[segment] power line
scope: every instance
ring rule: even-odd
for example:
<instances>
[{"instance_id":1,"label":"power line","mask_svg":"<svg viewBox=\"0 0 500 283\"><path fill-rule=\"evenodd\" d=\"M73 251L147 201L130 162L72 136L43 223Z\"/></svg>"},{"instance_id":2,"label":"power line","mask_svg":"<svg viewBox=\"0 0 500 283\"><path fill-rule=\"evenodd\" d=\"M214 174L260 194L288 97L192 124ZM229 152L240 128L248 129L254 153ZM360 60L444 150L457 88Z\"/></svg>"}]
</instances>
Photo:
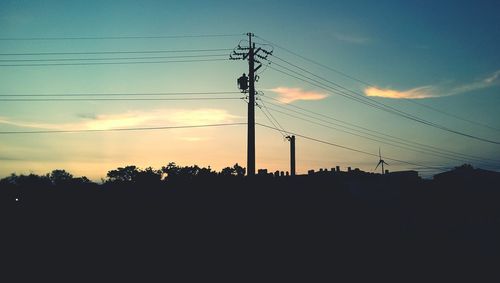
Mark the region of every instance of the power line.
<instances>
[{"instance_id":1,"label":"power line","mask_svg":"<svg viewBox=\"0 0 500 283\"><path fill-rule=\"evenodd\" d=\"M204 52L211 52L230 51L234 49L222 48L216 49L190 49L168 50L145 50L123 51L92 51L70 52L52 52L18 53L0 53L0 56L40 56L61 55L88 55L121 54L134 54L169 53L181 53Z\"/></svg>"},{"instance_id":2,"label":"power line","mask_svg":"<svg viewBox=\"0 0 500 283\"><path fill-rule=\"evenodd\" d=\"M195 35L171 35L149 36L95 36L83 37L85 36L77 37L10 37L0 38L1 41L47 41L70 40L113 40L136 39L169 39L192 38L205 38L228 37L235 37L244 35L242 34L197 34Z\"/></svg>"},{"instance_id":3,"label":"power line","mask_svg":"<svg viewBox=\"0 0 500 283\"><path fill-rule=\"evenodd\" d=\"M426 149L416 149L409 145L404 143L391 141L388 142L383 140L388 140L388 139L367 133L357 134L361 132L353 129L349 129L355 132L353 132L333 127L320 123L291 114L278 110L268 107L269 110L277 112L291 117L311 123L325 127L334 130L342 132L359 137L373 141L389 145L416 152L421 153L427 154L435 157L439 157L462 162L470 162L469 160L456 158L457 157L451 157L445 154L439 152ZM493 166L486 163L482 163L484 161L479 161L484 165ZM376 138L368 137L364 135L372 136ZM331 122L320 120L328 123L332 123ZM345 126L337 125L343 127ZM348 127L344 127L348 129Z\"/></svg>"},{"instance_id":4,"label":"power line","mask_svg":"<svg viewBox=\"0 0 500 283\"><path fill-rule=\"evenodd\" d=\"M274 127L277 127L275 123L262 108L263 107L259 107L261 106L257 104L257 106L261 111L267 119ZM285 138L286 135L280 130L280 134Z\"/></svg>"},{"instance_id":5,"label":"power line","mask_svg":"<svg viewBox=\"0 0 500 283\"><path fill-rule=\"evenodd\" d=\"M0 63L5 62L41 62L64 61L96 61L119 60L142 60L161 59L184 58L189 58L212 57L224 57L228 54L206 54L204 55L191 55L169 56L157 56L135 57L115 57L93 58L62 58L40 59L0 59Z\"/></svg>"},{"instance_id":6,"label":"power line","mask_svg":"<svg viewBox=\"0 0 500 283\"><path fill-rule=\"evenodd\" d=\"M276 123L280 129L282 129L285 134L289 134L288 133L284 128L269 110L267 106L265 105L264 101L260 99L261 104L270 116Z\"/></svg>"},{"instance_id":7,"label":"power line","mask_svg":"<svg viewBox=\"0 0 500 283\"><path fill-rule=\"evenodd\" d=\"M378 158L380 156L377 154L369 153L369 152L354 148L334 143L307 136L292 132L289 133L305 139L329 145L336 147L363 154L376 157ZM386 157L384 157L385 159L393 161L410 165L418 166L428 168L439 170L443 170L443 167L429 166L424 165L412 162L405 161L397 159ZM279 129L271 126L259 123L255 123L260 126L278 131L280 131Z\"/></svg>"},{"instance_id":8,"label":"power line","mask_svg":"<svg viewBox=\"0 0 500 283\"><path fill-rule=\"evenodd\" d=\"M103 62L81 63L65 63L43 64L0 64L0 67L19 67L34 66L32 67L41 66L79 66L86 65L84 66L93 65L114 65L137 64L155 64L176 63L199 62L208 62L223 61L227 61L230 59L199 59L195 60L182 60L160 61L144 61L122 62Z\"/></svg>"},{"instance_id":9,"label":"power line","mask_svg":"<svg viewBox=\"0 0 500 283\"><path fill-rule=\"evenodd\" d=\"M372 99L353 91L331 82L330 83L340 87L361 97L355 97L318 81L281 65L274 63L276 65L301 76L299 77L273 67L274 66L269 66L269 68L302 81L321 88L327 91L336 93L347 98L392 114L429 126L459 135L489 143L500 145L500 141L495 141L456 130L428 121L385 104Z\"/></svg>"},{"instance_id":10,"label":"power line","mask_svg":"<svg viewBox=\"0 0 500 283\"><path fill-rule=\"evenodd\" d=\"M317 65L346 77L358 82L365 84L368 84L364 82L345 73L341 71L328 66L324 64L318 62L314 60L310 59L291 50L261 37L257 36L256 37L267 42L272 45L277 47L291 54L309 62Z\"/></svg>"},{"instance_id":11,"label":"power line","mask_svg":"<svg viewBox=\"0 0 500 283\"><path fill-rule=\"evenodd\" d=\"M229 97L192 97L188 98L67 98L69 99L63 98L42 98L38 99L34 98L12 99L0 99L0 101L5 102L49 102L56 101L60 102L81 101L184 101L207 100L238 100L243 98Z\"/></svg>"},{"instance_id":12,"label":"power line","mask_svg":"<svg viewBox=\"0 0 500 283\"><path fill-rule=\"evenodd\" d=\"M284 137L282 138L286 138L286 131L284 131L282 127L277 125L270 117L268 114L268 113L271 114L267 109L267 114L266 112L261 105L257 104L256 105L261 111L267 119L273 126L280 129L280 134Z\"/></svg>"},{"instance_id":13,"label":"power line","mask_svg":"<svg viewBox=\"0 0 500 283\"><path fill-rule=\"evenodd\" d=\"M316 115L337 122L351 126L350 127L328 121L294 110L283 107L285 106L270 102L266 102L272 105L307 117L315 119L319 121L338 126L357 132L398 143L404 144L408 146L415 147L435 153L447 155L452 157L470 159L482 162L486 160L496 163L500 163L500 161L496 160L457 152L410 140L405 139L378 131L370 129L326 115L301 107L288 103L284 105L298 109L302 111ZM263 97L263 99L270 99L274 101L280 102L279 100L271 97ZM372 134L369 133L376 133Z\"/></svg>"},{"instance_id":14,"label":"power line","mask_svg":"<svg viewBox=\"0 0 500 283\"><path fill-rule=\"evenodd\" d=\"M222 95L229 94L241 94L240 92L230 91L216 91L212 92L168 92L148 93L144 92L138 93L74 93L60 94L62 93L56 94L0 94L0 97L68 97L91 96L172 96L195 95L209 95L218 94Z\"/></svg>"},{"instance_id":15,"label":"power line","mask_svg":"<svg viewBox=\"0 0 500 283\"><path fill-rule=\"evenodd\" d=\"M459 116L455 114L449 113L431 106L421 103L411 99L403 99L404 101L413 103L441 114L447 116L463 121L492 130L496 131L500 131L500 129L495 127L469 119Z\"/></svg>"},{"instance_id":16,"label":"power line","mask_svg":"<svg viewBox=\"0 0 500 283\"><path fill-rule=\"evenodd\" d=\"M366 86L372 87L377 89L381 89L373 84L350 75L343 72L339 70L326 65L306 57L300 54L282 46L258 36L255 36L287 52L304 60L336 73L341 75L347 78L362 84ZM469 119L464 118L458 115L446 112L441 110L418 102L411 99L403 99L404 101L412 103L431 110L444 115L482 127L497 131L500 131L498 128L482 123ZM273 55L275 57L279 59L278 57Z\"/></svg>"},{"instance_id":17,"label":"power line","mask_svg":"<svg viewBox=\"0 0 500 283\"><path fill-rule=\"evenodd\" d=\"M104 132L110 132L133 131L160 130L177 129L197 128L216 127L230 126L239 125L246 125L246 123L241 122L237 123L230 123L208 124L195 125L177 126L171 126L149 127L142 127L126 128L104 129L97 129L65 130L49 130L27 131L1 131L0 134L43 134L66 133L81 133Z\"/></svg>"}]
</instances>

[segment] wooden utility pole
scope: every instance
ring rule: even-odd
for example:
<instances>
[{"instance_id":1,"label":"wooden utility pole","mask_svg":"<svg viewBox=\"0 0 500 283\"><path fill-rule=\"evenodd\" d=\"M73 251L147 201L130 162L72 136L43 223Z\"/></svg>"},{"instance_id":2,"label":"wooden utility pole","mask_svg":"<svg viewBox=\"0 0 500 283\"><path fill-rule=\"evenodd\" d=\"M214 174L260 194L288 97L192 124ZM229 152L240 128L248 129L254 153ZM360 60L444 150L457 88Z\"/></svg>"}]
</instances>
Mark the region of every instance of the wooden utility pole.
<instances>
[{"instance_id":1,"label":"wooden utility pole","mask_svg":"<svg viewBox=\"0 0 500 283\"><path fill-rule=\"evenodd\" d=\"M249 91L248 114L247 139L247 176L255 176L255 112L255 71L254 67L255 63L254 53L255 49L255 45L252 41L253 34L248 32L249 42L248 60L249 70Z\"/></svg>"},{"instance_id":2,"label":"wooden utility pole","mask_svg":"<svg viewBox=\"0 0 500 283\"><path fill-rule=\"evenodd\" d=\"M234 51L230 56L230 60L248 60L248 114L247 137L247 176L254 176L256 171L255 150L255 78L255 74L258 69L262 67L261 62L257 59L254 58L267 59L267 55L273 54L259 47L256 50L255 43L251 42L255 34L251 33L247 33L249 45L248 47L241 47L239 44L237 48L240 51L247 51L245 52L238 52ZM262 56L258 54L261 50L266 55ZM246 93L247 89L242 89L242 92ZM258 67L255 67L255 63L257 63Z\"/></svg>"},{"instance_id":3,"label":"wooden utility pole","mask_svg":"<svg viewBox=\"0 0 500 283\"><path fill-rule=\"evenodd\" d=\"M290 174L291 176L295 176L296 174L295 153L295 136L293 135L292 136L288 136L286 137L290 142Z\"/></svg>"}]
</instances>

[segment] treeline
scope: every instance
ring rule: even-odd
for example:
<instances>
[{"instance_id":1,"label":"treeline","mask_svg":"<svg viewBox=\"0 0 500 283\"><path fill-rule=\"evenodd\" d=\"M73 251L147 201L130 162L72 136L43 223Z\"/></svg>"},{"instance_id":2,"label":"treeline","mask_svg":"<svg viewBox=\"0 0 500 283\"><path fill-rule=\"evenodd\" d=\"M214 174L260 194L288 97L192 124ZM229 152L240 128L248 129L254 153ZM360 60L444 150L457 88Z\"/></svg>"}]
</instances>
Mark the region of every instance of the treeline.
<instances>
[{"instance_id":1,"label":"treeline","mask_svg":"<svg viewBox=\"0 0 500 283\"><path fill-rule=\"evenodd\" d=\"M334 257L357 265L361 259L379 260L381 254L396 259L419 259L422 263L434 258L437 262L457 258L483 258L500 256L500 206L500 173L462 166L429 180L357 172L335 174L329 171L311 175L290 177L257 176L257 178L244 178L245 169L237 164L218 171L197 166L179 166L173 162L159 169L130 166L120 167L109 171L100 184L83 177L76 177L64 170L55 170L45 175L12 175L0 180L0 213L3 217L3 231L11 231L13 236L7 243L17 242L16 248L32 243L30 250L40 246L51 249L40 254L53 253L52 246L61 246L64 251L69 247L82 247L75 254L85 253L90 246L101 252L116 243L117 256L135 246L142 251L157 251L159 246L168 245L168 251L162 254L171 255L177 260L180 256L197 257L205 255L203 262L212 262L214 254L221 255L237 265L255 258L273 268L277 262L286 267L298 262L305 265L313 258L320 265L323 259Z\"/></svg>"},{"instance_id":2,"label":"treeline","mask_svg":"<svg viewBox=\"0 0 500 283\"><path fill-rule=\"evenodd\" d=\"M101 180L101 185L138 184L158 184L169 181L178 181L194 179L202 179L229 178L233 177L242 178L245 174L246 170L237 163L230 167L226 167L219 171L212 170L210 166L206 167L199 167L198 165L188 166L179 166L174 162L170 162L167 166L163 166L159 169L148 167L143 169L133 165L122 167L108 171L106 178ZM71 173L61 169L57 169L44 175L30 174L26 175L22 174L18 175L14 173L0 180L0 187L92 187L99 186L99 184L90 180L86 176L76 177Z\"/></svg>"}]
</instances>

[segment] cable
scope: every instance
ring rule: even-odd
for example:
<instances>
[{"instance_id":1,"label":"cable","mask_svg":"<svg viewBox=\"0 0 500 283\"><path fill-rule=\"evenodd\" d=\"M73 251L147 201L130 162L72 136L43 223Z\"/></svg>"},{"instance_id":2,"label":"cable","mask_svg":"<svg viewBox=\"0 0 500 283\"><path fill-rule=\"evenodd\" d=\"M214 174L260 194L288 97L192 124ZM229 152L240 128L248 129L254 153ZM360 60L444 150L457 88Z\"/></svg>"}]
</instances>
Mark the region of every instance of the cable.
<instances>
[{"instance_id":1,"label":"cable","mask_svg":"<svg viewBox=\"0 0 500 283\"><path fill-rule=\"evenodd\" d=\"M446 112L430 106L416 101L411 99L403 99L404 101L413 103L441 114L447 116L463 121L492 130L496 131L500 131L500 129L489 125L472 120L458 116L458 115Z\"/></svg>"},{"instance_id":2,"label":"cable","mask_svg":"<svg viewBox=\"0 0 500 283\"><path fill-rule=\"evenodd\" d=\"M288 135L288 133L284 128L269 110L267 106L265 104L263 100L260 100L261 104L270 116L276 123L281 130L282 128L282 131Z\"/></svg>"},{"instance_id":3,"label":"cable","mask_svg":"<svg viewBox=\"0 0 500 283\"><path fill-rule=\"evenodd\" d=\"M74 130L49 130L27 131L1 131L0 134L41 134L64 133L76 133L99 132L108 132L131 131L158 130L176 129L197 128L214 127L218 127L238 125L245 125L248 123L239 122L241 123L230 123L208 124L195 125L179 126L172 126L150 127L143 127L127 128L105 129L96 129Z\"/></svg>"},{"instance_id":4,"label":"cable","mask_svg":"<svg viewBox=\"0 0 500 283\"><path fill-rule=\"evenodd\" d=\"M279 45L275 43L258 36L254 36L256 37L267 42L272 45L277 47L289 53L302 59L317 65L346 77L358 82L365 84L368 84L351 76L338 70L313 60L299 54L289 49Z\"/></svg>"},{"instance_id":5,"label":"cable","mask_svg":"<svg viewBox=\"0 0 500 283\"><path fill-rule=\"evenodd\" d=\"M343 76L366 86L373 87L379 89L380 88L371 83L368 82L347 74L339 70L313 60L297 53L289 49L258 36L255 36L287 52L304 60L319 66ZM404 101L412 103L432 110L438 113L460 120L476 125L496 131L500 131L500 129L472 120L461 117L455 114L448 113L446 112L424 104L419 103L411 99L403 99ZM275 57L279 59L278 57L273 55Z\"/></svg>"},{"instance_id":6,"label":"cable","mask_svg":"<svg viewBox=\"0 0 500 283\"><path fill-rule=\"evenodd\" d=\"M95 61L118 60L140 60L161 59L184 58L188 58L211 57L224 57L228 54L207 54L205 55L192 55L170 56L160 56L138 57L117 57L95 58L64 58L42 59L0 59L0 63L5 62L41 62L64 61Z\"/></svg>"},{"instance_id":7,"label":"cable","mask_svg":"<svg viewBox=\"0 0 500 283\"><path fill-rule=\"evenodd\" d=\"M224 94L240 94L240 92L230 91L216 91L212 92L173 92L151 93L79 93L57 94L0 94L0 97L69 97L90 96L173 96L180 95L178 96L189 95L201 95Z\"/></svg>"},{"instance_id":8,"label":"cable","mask_svg":"<svg viewBox=\"0 0 500 283\"><path fill-rule=\"evenodd\" d=\"M271 110L291 117L311 123L325 127L331 129L342 132L352 135L370 140L400 148L416 152L430 155L435 157L439 157L462 162L470 162L469 160L463 159L458 159L454 157L451 157L436 151L426 150L428 151L411 148L411 145L404 146L400 145L405 143L396 143L384 141L383 142L384 138L369 134L363 133L367 135L376 137L377 138L372 138L359 134L344 130L333 127L326 125L307 119L302 118L298 116L287 113L268 107L270 111ZM479 163L488 166L498 166L485 163Z\"/></svg>"},{"instance_id":9,"label":"cable","mask_svg":"<svg viewBox=\"0 0 500 283\"><path fill-rule=\"evenodd\" d=\"M471 159L483 162L486 160L496 163L500 163L500 161L492 159L466 154L460 153L437 147L405 139L387 134L383 133L379 131L372 130L355 124L331 117L317 112L312 111L302 107L287 103L284 105L298 109L327 119L351 126L353 127L349 127L328 121L294 110L283 107L285 106L270 102L266 102L276 107L302 115L311 118L330 124L331 124L345 128L368 135L398 143L401 143L410 146L440 154L445 154L452 157L461 158ZM262 97L265 99L270 99L274 101L280 102L279 100L271 97ZM374 133L378 135L375 135L366 132ZM361 130L354 129L356 128L361 129Z\"/></svg>"},{"instance_id":10,"label":"cable","mask_svg":"<svg viewBox=\"0 0 500 283\"><path fill-rule=\"evenodd\" d=\"M344 93L340 93L337 89L332 91L333 88L329 86L325 86L324 84L302 74L301 74L281 65L274 63L274 64L284 68L292 72L300 75L306 79L301 78L290 74L286 72L273 67L274 66L269 66L269 68L284 74L295 78L308 83L319 87L330 92L333 92L342 96L384 111L426 125L452 133L470 138L489 143L500 145L500 141L495 141L470 134L456 130L451 129L446 127L423 119L394 108L385 104L376 101L360 94L361 98L355 97ZM360 95L351 90L341 87L358 95ZM311 81L315 82L317 83L311 83ZM370 101L361 100L366 99Z\"/></svg>"},{"instance_id":11,"label":"cable","mask_svg":"<svg viewBox=\"0 0 500 283\"><path fill-rule=\"evenodd\" d=\"M243 98L229 97L196 97L192 98L71 98L67 99L63 98L54 98L52 99L48 98L34 99L30 98L20 99L0 99L0 101L5 102L46 102L57 101L62 102L62 101L66 102L71 101L183 101L206 100L238 100Z\"/></svg>"},{"instance_id":12,"label":"cable","mask_svg":"<svg viewBox=\"0 0 500 283\"><path fill-rule=\"evenodd\" d=\"M266 113L258 103L257 106L265 116L267 119L267 120L271 122L271 125L272 123L274 127L277 127L275 123L273 121ZM285 140L286 136L280 129L280 134L282 135Z\"/></svg>"},{"instance_id":13,"label":"cable","mask_svg":"<svg viewBox=\"0 0 500 283\"><path fill-rule=\"evenodd\" d=\"M204 52L213 52L226 51L230 51L233 49L223 48L217 49L191 49L169 50L152 50L120 51L102 51L80 52L47 52L25 53L0 53L0 56L40 56L61 55L99 55L108 54L106 55L113 54L140 54L163 53L181 53Z\"/></svg>"},{"instance_id":14,"label":"cable","mask_svg":"<svg viewBox=\"0 0 500 283\"><path fill-rule=\"evenodd\" d=\"M265 116L269 122L270 121L273 125L275 127L277 127L273 121L269 118L268 114L266 114L266 112L260 107L258 106L260 105L257 105L258 107ZM280 134L284 137L282 138L286 138L286 136L280 129Z\"/></svg>"},{"instance_id":15,"label":"cable","mask_svg":"<svg viewBox=\"0 0 500 283\"><path fill-rule=\"evenodd\" d=\"M88 63L65 63L43 64L0 64L0 67L14 67L37 66L66 66L89 65L113 65L136 64L155 64L174 63L197 62L207 62L222 61L226 61L230 59L199 59L197 60L183 60L161 61L151 61L149 62L145 61L137 62L139 61L129 62L110 62Z\"/></svg>"},{"instance_id":16,"label":"cable","mask_svg":"<svg viewBox=\"0 0 500 283\"><path fill-rule=\"evenodd\" d=\"M348 150L360 153L367 155L373 156L378 158L380 156L377 154L375 154L367 152L362 150L349 147L338 144L333 143L322 140L307 136L292 132L290 132L290 134L307 139L313 141L329 145ZM442 167L428 166L412 162L405 161L397 159L386 157L384 157L385 159L393 161L410 165L419 166L432 169L436 169L440 170L444 168ZM271 126L259 123L256 123L256 125L271 129L278 131L279 131L279 129Z\"/></svg>"},{"instance_id":17,"label":"cable","mask_svg":"<svg viewBox=\"0 0 500 283\"><path fill-rule=\"evenodd\" d=\"M112 40L135 39L167 39L190 38L203 38L226 37L232 37L241 36L244 34L199 34L197 35L173 35L151 36L102 36L80 37L27 37L21 38L23 37L0 38L1 41L39 41L68 40Z\"/></svg>"}]
</instances>

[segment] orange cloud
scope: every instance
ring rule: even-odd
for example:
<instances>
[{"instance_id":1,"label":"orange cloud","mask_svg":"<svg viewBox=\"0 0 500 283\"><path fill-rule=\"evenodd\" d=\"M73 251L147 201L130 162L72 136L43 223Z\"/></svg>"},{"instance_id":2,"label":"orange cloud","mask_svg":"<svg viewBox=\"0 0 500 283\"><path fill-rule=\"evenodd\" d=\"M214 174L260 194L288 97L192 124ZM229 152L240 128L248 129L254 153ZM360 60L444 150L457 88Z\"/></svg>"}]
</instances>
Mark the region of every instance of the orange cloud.
<instances>
[{"instance_id":1,"label":"orange cloud","mask_svg":"<svg viewBox=\"0 0 500 283\"><path fill-rule=\"evenodd\" d=\"M290 103L294 101L301 100L319 100L323 99L327 97L327 94L311 91L305 91L300 88L277 87L269 90L276 93L280 96L278 98L281 102L286 103Z\"/></svg>"},{"instance_id":2,"label":"orange cloud","mask_svg":"<svg viewBox=\"0 0 500 283\"><path fill-rule=\"evenodd\" d=\"M492 73L484 79L458 84L452 87L445 85L428 85L415 88L404 91L400 91L391 89L386 89L375 87L369 87L364 90L366 96L380 97L396 99L417 99L448 96L471 92L499 85L500 83L500 70L495 71L497 72Z\"/></svg>"},{"instance_id":3,"label":"orange cloud","mask_svg":"<svg viewBox=\"0 0 500 283\"><path fill-rule=\"evenodd\" d=\"M404 91L400 91L389 89L385 89L374 87L369 87L364 90L365 95L375 97L380 97L396 99L420 99L424 98L435 97L436 95L432 90L432 86L424 86L416 88Z\"/></svg>"}]
</instances>

